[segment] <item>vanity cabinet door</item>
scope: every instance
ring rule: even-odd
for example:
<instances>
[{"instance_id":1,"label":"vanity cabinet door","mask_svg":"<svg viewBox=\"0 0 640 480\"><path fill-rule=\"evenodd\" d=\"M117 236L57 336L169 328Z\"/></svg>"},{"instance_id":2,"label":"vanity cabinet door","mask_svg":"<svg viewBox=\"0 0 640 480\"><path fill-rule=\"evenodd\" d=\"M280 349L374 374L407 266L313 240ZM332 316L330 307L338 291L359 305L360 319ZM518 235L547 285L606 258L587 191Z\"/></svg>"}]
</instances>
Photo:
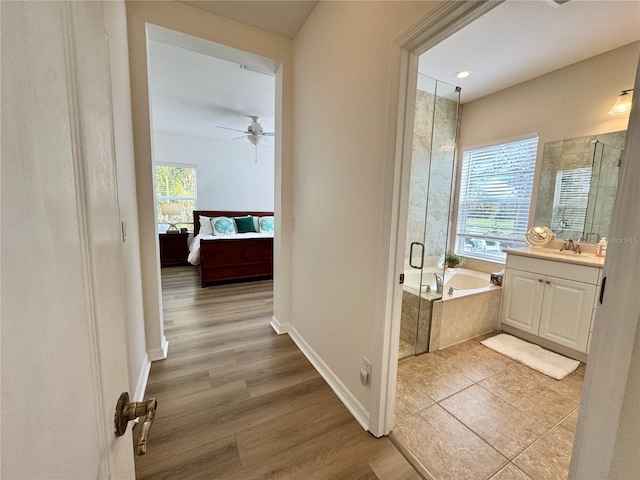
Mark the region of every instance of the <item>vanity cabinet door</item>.
<instances>
[{"instance_id":1,"label":"vanity cabinet door","mask_svg":"<svg viewBox=\"0 0 640 480\"><path fill-rule=\"evenodd\" d=\"M549 276L545 278L544 297L540 320L539 336L565 346L581 352L586 352L588 340L590 323L596 289L594 285Z\"/></svg>"},{"instance_id":2,"label":"vanity cabinet door","mask_svg":"<svg viewBox=\"0 0 640 480\"><path fill-rule=\"evenodd\" d=\"M505 284L505 288L503 289L504 297L501 322L532 334L538 335L540 319L542 307L545 283L543 275L511 269L507 269Z\"/></svg>"}]
</instances>

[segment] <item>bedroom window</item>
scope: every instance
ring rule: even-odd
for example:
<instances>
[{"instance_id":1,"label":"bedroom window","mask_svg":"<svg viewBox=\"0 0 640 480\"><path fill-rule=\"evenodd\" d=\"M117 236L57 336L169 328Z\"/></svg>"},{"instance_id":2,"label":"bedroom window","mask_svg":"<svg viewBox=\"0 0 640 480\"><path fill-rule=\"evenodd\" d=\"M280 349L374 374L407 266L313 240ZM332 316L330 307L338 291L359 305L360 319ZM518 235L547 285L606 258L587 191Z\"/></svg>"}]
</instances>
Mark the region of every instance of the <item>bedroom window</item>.
<instances>
[{"instance_id":1,"label":"bedroom window","mask_svg":"<svg viewBox=\"0 0 640 480\"><path fill-rule=\"evenodd\" d=\"M471 150L464 151L462 160L456 241L455 249L457 253L471 257L495 261L504 261L506 255L502 252L503 248L524 246L524 235L527 230L537 150L538 138L534 138Z\"/></svg>"},{"instance_id":2,"label":"bedroom window","mask_svg":"<svg viewBox=\"0 0 640 480\"><path fill-rule=\"evenodd\" d=\"M155 166L155 183L157 207L157 214L158 230L164 232L168 227L167 221L176 222L177 228L186 227L192 230L193 224L193 211L196 206L196 170L195 166L161 165L159 164ZM167 202L171 202L178 203L181 208L181 214L169 219L162 215L162 205Z\"/></svg>"}]
</instances>

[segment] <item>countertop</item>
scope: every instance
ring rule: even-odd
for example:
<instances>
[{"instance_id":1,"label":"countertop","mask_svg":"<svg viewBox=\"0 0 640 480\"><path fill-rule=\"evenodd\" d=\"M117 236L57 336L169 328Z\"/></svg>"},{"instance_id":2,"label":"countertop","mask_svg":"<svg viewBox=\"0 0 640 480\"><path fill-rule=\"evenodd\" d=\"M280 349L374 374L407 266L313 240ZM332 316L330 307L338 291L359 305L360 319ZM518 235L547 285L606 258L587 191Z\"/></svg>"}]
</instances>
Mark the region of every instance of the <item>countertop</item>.
<instances>
[{"instance_id":1,"label":"countertop","mask_svg":"<svg viewBox=\"0 0 640 480\"><path fill-rule=\"evenodd\" d=\"M604 266L605 257L599 257L592 253L584 253L578 254L571 251L559 251L559 249L549 248L543 248L524 247L520 248L506 248L502 250L509 255L517 255L537 258L575 264L593 266L600 268Z\"/></svg>"}]
</instances>

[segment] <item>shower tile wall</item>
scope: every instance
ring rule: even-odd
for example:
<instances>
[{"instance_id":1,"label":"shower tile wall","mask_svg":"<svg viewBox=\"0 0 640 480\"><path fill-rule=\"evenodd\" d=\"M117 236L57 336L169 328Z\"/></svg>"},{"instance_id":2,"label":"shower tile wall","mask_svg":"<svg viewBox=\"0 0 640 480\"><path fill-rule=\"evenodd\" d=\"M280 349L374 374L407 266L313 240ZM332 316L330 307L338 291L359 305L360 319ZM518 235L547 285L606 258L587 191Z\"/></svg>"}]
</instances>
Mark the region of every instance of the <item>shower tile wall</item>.
<instances>
[{"instance_id":1,"label":"shower tile wall","mask_svg":"<svg viewBox=\"0 0 640 480\"><path fill-rule=\"evenodd\" d=\"M605 135L599 135L598 139L605 143L604 149L599 143L596 155L597 159L592 179L585 228L585 232L604 232L605 237L610 230L612 215L617 189L619 173L619 164L624 146L626 135L626 130ZM601 157L602 163L601 168L597 168ZM589 239L595 243L598 239Z\"/></svg>"},{"instance_id":2,"label":"shower tile wall","mask_svg":"<svg viewBox=\"0 0 640 480\"><path fill-rule=\"evenodd\" d=\"M603 159L602 179L599 174L599 153L595 165L589 197L589 203L586 216L585 233L594 232L609 232L611 218L609 214L601 212L611 212L615 198L617 187L618 173L617 164L620 157L620 151L624 146L626 131L620 131L606 134L589 136L544 143L543 159L545 166L541 172L536 210L536 225L545 225L549 223L537 219L552 219L556 175L559 170L570 170L592 166L594 149L593 141L598 140L614 148L605 148ZM583 236L583 231L565 229L558 237L577 239ZM593 211L596 196L596 190L598 195L598 206L594 216ZM584 239L590 243L596 243L600 239L594 237ZM555 225L551 228L555 231ZM599 200L604 197L604 201Z\"/></svg>"},{"instance_id":3,"label":"shower tile wall","mask_svg":"<svg viewBox=\"0 0 640 480\"><path fill-rule=\"evenodd\" d=\"M435 264L439 256L444 252L447 237L449 218L449 204L451 192L452 176L453 148L455 141L457 103L453 101L437 96L435 106L436 112L435 119L433 114L434 104L434 94L419 90L417 92L413 146L407 243L405 258L409 256L409 246L412 241L424 240L425 248L425 264ZM425 215L425 199L427 199L427 234L425 239L424 225ZM432 130L434 151L431 155L432 141ZM431 122L435 122L434 129Z\"/></svg>"}]
</instances>

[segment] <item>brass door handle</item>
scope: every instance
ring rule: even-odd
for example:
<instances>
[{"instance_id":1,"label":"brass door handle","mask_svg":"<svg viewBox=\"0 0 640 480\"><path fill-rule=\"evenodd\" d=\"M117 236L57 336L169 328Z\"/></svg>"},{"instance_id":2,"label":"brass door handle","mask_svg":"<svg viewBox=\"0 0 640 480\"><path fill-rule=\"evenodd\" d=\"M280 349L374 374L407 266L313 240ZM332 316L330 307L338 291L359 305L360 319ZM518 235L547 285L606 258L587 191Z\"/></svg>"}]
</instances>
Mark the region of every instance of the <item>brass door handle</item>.
<instances>
[{"instance_id":1,"label":"brass door handle","mask_svg":"<svg viewBox=\"0 0 640 480\"><path fill-rule=\"evenodd\" d=\"M144 416L143 424L138 439L136 447L136 455L142 455L146 453L146 444L150 429L154 419L157 406L157 402L155 397L143 402L129 402L129 396L128 392L123 392L120 396L118 400L114 419L116 436L121 436L125 433L129 421Z\"/></svg>"}]
</instances>

